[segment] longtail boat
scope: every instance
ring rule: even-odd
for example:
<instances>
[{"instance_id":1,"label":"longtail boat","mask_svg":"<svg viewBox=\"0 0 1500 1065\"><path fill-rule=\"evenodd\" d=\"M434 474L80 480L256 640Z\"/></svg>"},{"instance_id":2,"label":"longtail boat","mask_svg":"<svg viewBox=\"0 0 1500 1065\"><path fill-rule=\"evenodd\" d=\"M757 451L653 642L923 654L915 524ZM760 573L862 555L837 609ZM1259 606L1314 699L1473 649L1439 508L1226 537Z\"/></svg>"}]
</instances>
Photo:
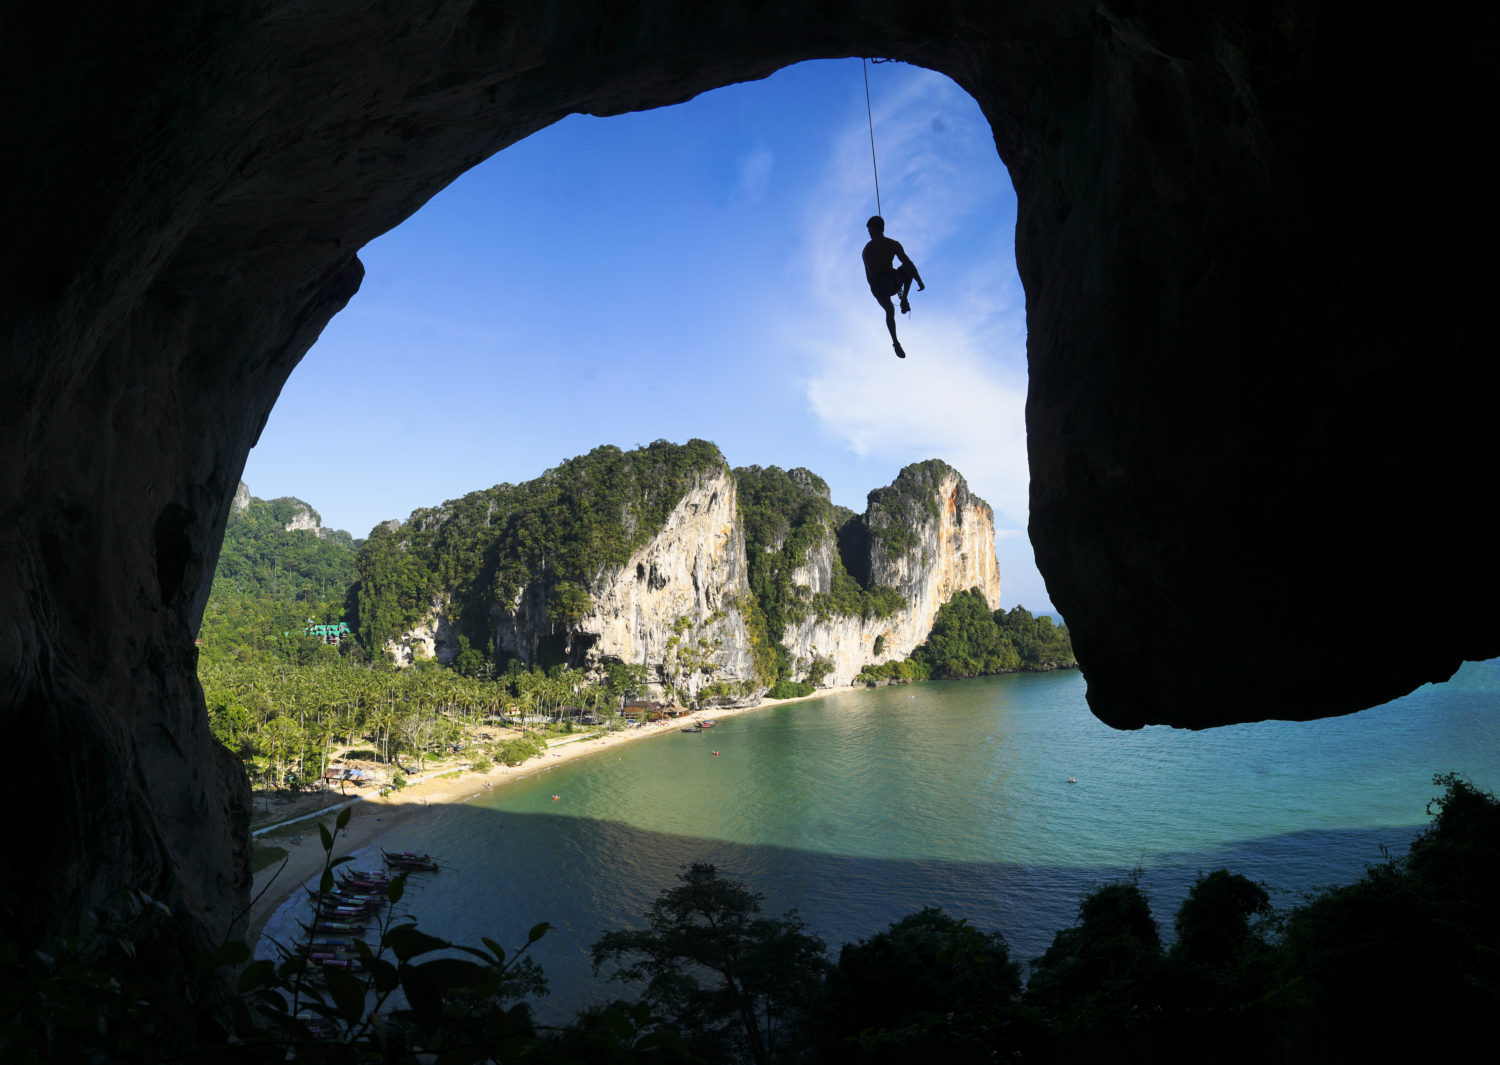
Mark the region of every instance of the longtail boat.
<instances>
[{"instance_id":1,"label":"longtail boat","mask_svg":"<svg viewBox=\"0 0 1500 1065\"><path fill-rule=\"evenodd\" d=\"M311 925L298 922L307 933L322 932L334 932L354 934L361 934L365 932L367 927L365 924L346 921L320 919Z\"/></svg>"},{"instance_id":2,"label":"longtail boat","mask_svg":"<svg viewBox=\"0 0 1500 1065\"><path fill-rule=\"evenodd\" d=\"M439 867L437 862L430 855L407 852L393 853L382 850L387 865L395 868L422 871L438 871Z\"/></svg>"},{"instance_id":3,"label":"longtail boat","mask_svg":"<svg viewBox=\"0 0 1500 1065\"><path fill-rule=\"evenodd\" d=\"M312 964L322 967L335 968L341 968L353 970L364 968L359 958L324 956L313 954L309 959Z\"/></svg>"},{"instance_id":4,"label":"longtail boat","mask_svg":"<svg viewBox=\"0 0 1500 1065\"><path fill-rule=\"evenodd\" d=\"M377 878L369 877L341 876L337 883L346 887L357 887L371 889L385 889L391 882L388 877Z\"/></svg>"}]
</instances>

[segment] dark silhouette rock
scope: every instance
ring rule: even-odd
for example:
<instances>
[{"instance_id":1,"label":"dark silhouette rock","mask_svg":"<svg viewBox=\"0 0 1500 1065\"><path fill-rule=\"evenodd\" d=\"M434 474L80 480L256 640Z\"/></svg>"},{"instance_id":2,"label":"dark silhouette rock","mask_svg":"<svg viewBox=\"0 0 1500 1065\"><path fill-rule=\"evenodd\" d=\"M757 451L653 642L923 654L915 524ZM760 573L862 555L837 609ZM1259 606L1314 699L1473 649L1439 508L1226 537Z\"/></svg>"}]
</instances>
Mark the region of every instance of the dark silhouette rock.
<instances>
[{"instance_id":1,"label":"dark silhouette rock","mask_svg":"<svg viewBox=\"0 0 1500 1065\"><path fill-rule=\"evenodd\" d=\"M574 111L606 115L671 103L808 58L887 54L946 73L979 100L1018 192L1017 256L1029 303L1032 537L1054 601L1068 619L1096 714L1113 724L1205 726L1266 716L1303 718L1352 711L1449 675L1462 659L1500 655L1493 539L1474 502L1491 484L1496 363L1480 351L1491 271L1469 267L1496 228L1472 150L1495 132L1494 11L1475 2L1428 8L1402 21L1327 4L984 2L769 3L561 0L521 6L454 2L362 8L301 4L186 5L147 0L127 7L30 4L7 13L0 38L6 215L0 312L7 364L0 395L0 723L25 773L9 773L11 809L24 809L2 885L7 922L29 938L75 927L123 886L147 890L215 932L236 912L248 882L243 790L206 729L192 642L241 468L288 374L362 280L357 252L478 161Z\"/></svg>"}]
</instances>

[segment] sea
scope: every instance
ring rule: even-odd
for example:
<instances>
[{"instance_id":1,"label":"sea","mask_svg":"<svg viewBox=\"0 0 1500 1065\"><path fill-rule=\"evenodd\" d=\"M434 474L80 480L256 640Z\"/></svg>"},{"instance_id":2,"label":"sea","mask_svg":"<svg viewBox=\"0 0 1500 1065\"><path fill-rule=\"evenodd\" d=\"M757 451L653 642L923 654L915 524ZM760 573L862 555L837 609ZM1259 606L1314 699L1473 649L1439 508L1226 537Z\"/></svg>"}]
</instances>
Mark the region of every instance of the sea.
<instances>
[{"instance_id":1,"label":"sea","mask_svg":"<svg viewBox=\"0 0 1500 1065\"><path fill-rule=\"evenodd\" d=\"M1451 680L1358 714L1304 723L1270 721L1195 732L1158 727L1116 732L1088 713L1083 676L1073 670L888 687L782 704L726 720L700 735L675 732L568 763L454 805L436 806L382 840L390 848L430 852L443 863L441 873L414 877L403 905L426 931L465 944L487 937L514 948L543 920L551 927L529 953L547 972L552 993L534 1005L543 1021L563 1022L581 1007L635 993L592 972L589 947L606 930L644 926L643 913L688 862L709 862L763 896L766 913L795 910L832 951L927 905L1004 934L1017 960L1036 958L1075 918L1080 897L1102 883L1138 874L1166 939L1171 940L1172 915L1198 875L1224 867L1266 884L1278 906L1293 906L1310 891L1359 878L1368 865L1402 853L1427 822L1436 773L1457 772L1488 791L1500 785L1500 660L1466 664Z\"/></svg>"}]
</instances>

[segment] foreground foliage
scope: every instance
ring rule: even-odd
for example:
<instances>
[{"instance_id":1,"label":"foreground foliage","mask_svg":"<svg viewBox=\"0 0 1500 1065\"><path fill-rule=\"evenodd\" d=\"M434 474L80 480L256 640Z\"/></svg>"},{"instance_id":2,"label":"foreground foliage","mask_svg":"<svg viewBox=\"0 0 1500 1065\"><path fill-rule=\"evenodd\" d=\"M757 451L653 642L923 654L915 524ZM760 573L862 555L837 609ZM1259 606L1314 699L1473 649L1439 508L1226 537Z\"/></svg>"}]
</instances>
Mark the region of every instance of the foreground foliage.
<instances>
[{"instance_id":1,"label":"foreground foliage","mask_svg":"<svg viewBox=\"0 0 1500 1065\"><path fill-rule=\"evenodd\" d=\"M562 1065L681 1061L882 1065L899 1062L1261 1062L1431 1060L1486 1045L1491 1018L1500 1014L1500 922L1492 902L1500 871L1500 802L1451 774L1436 778L1435 819L1404 857L1373 866L1358 882L1324 891L1284 914L1271 913L1265 888L1224 869L1201 876L1174 917L1176 942L1165 946L1138 876L1103 885L1080 900L1077 920L1036 960L1025 987L1003 937L928 907L841 951L835 964L794 912L773 918L761 913L761 896L703 864L690 866L652 905L642 929L609 932L594 946L595 965L615 964L615 979L644 986L639 1000L590 1009L561 1031L539 1029L522 997L538 992L542 980L524 953L547 929L537 925L521 950L448 945L400 917L387 922L362 974L316 975L295 949L278 962L249 962L245 944L228 943L171 967L153 949L174 919L139 894L84 937L23 952L7 929L0 941L0 988L9 1012L0 1025L0 1060L7 1062L415 1062L529 1061Z\"/></svg>"},{"instance_id":2,"label":"foreground foliage","mask_svg":"<svg viewBox=\"0 0 1500 1065\"><path fill-rule=\"evenodd\" d=\"M609 932L592 947L595 974L608 962L618 963L610 979L646 983L641 1002L676 1019L693 1050L711 1058L730 1060L745 1056L760 1065L784 1056L785 1032L796 1027L823 974L826 946L808 931L794 910L776 919L761 914L762 896L720 876L712 864L694 863L682 872L678 885L663 892L652 905L645 930Z\"/></svg>"}]
</instances>

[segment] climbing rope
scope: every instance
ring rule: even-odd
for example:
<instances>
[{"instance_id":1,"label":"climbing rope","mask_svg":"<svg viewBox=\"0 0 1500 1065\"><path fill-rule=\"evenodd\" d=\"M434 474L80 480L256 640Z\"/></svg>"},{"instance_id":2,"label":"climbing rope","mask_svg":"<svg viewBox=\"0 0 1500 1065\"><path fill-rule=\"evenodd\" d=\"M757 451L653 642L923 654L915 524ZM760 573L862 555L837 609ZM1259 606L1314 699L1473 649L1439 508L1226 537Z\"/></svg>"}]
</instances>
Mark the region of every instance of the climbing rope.
<instances>
[{"instance_id":1,"label":"climbing rope","mask_svg":"<svg viewBox=\"0 0 1500 1065\"><path fill-rule=\"evenodd\" d=\"M873 132L873 118L870 100L868 77L868 60L862 58L862 70L864 74L864 79L867 107L867 115L871 147L872 163L877 201L877 215L883 216L881 205L878 176L878 167L876 160L875 142Z\"/></svg>"}]
</instances>

